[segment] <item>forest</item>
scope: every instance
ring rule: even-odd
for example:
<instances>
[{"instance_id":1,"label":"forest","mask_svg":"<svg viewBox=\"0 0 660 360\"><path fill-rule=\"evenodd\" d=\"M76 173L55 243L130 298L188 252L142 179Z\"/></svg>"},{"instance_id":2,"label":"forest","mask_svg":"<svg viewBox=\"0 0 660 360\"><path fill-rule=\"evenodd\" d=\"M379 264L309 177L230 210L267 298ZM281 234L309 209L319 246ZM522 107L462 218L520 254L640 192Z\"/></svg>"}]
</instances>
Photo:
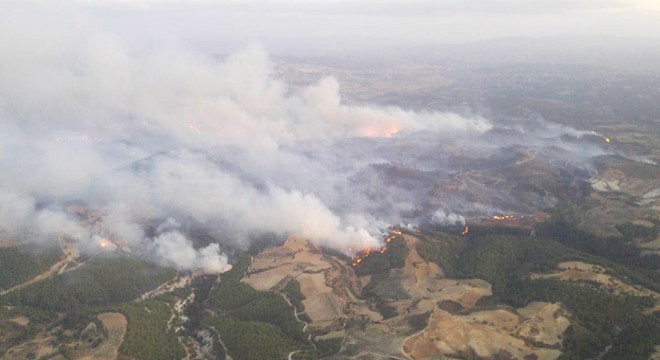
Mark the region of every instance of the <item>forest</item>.
<instances>
[{"instance_id":1,"label":"forest","mask_svg":"<svg viewBox=\"0 0 660 360\"><path fill-rule=\"evenodd\" d=\"M0 290L10 288L24 282L46 270L56 263L62 256L62 252L56 244L45 245L27 244L13 247L0 247Z\"/></svg>"},{"instance_id":2,"label":"forest","mask_svg":"<svg viewBox=\"0 0 660 360\"><path fill-rule=\"evenodd\" d=\"M262 358L267 359L285 358L286 353L300 349L312 348L302 328L302 324L298 322L294 315L293 310L280 293L258 291L240 281L251 262L249 254L245 253L229 272L222 274L219 282L211 291L206 305L220 315L216 318L208 318L201 321L204 326L213 326L219 333L223 341L234 359L251 359ZM300 293L293 301L301 302ZM295 292L295 288L289 288L288 293Z\"/></svg>"},{"instance_id":3,"label":"forest","mask_svg":"<svg viewBox=\"0 0 660 360\"><path fill-rule=\"evenodd\" d=\"M185 356L185 351L177 339L177 337L172 331L168 331L168 322L172 314L170 305L161 299L157 298L137 303L131 303L120 306L117 310L125 315L128 321L127 332L119 350L121 354L140 359L155 359L170 360L180 359Z\"/></svg>"},{"instance_id":4,"label":"forest","mask_svg":"<svg viewBox=\"0 0 660 360\"><path fill-rule=\"evenodd\" d=\"M105 256L92 258L76 271L66 272L28 286L0 297L0 303L11 304L22 304L59 312L66 312L74 309L79 311L83 307L124 302L133 300L145 292L173 278L175 274L174 270L153 265L140 259L121 256Z\"/></svg>"}]
</instances>

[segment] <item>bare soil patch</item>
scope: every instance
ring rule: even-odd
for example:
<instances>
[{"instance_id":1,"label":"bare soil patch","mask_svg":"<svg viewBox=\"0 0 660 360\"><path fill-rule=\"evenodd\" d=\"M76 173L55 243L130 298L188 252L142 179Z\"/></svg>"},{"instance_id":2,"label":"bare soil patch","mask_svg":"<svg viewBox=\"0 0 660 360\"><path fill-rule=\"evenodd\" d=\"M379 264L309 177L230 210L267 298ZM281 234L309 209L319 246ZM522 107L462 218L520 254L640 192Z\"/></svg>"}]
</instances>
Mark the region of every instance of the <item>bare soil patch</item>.
<instances>
[{"instance_id":1,"label":"bare soil patch","mask_svg":"<svg viewBox=\"0 0 660 360\"><path fill-rule=\"evenodd\" d=\"M28 318L24 316L18 316L8 320L15 323L18 325L22 326L26 326L28 325L30 321L29 318Z\"/></svg>"},{"instance_id":2,"label":"bare soil patch","mask_svg":"<svg viewBox=\"0 0 660 360\"><path fill-rule=\"evenodd\" d=\"M98 349L91 354L90 354L79 359L81 360L106 359L116 359L118 355L118 350L125 336L127 327L127 320L123 314L117 313L102 313L97 316L107 331L108 335L108 339L101 344Z\"/></svg>"},{"instance_id":3,"label":"bare soil patch","mask_svg":"<svg viewBox=\"0 0 660 360\"><path fill-rule=\"evenodd\" d=\"M519 314L513 313L507 310L500 309L474 312L466 315L455 315L436 307L425 330L407 339L404 344L404 351L414 359L435 359L447 356L468 356L472 354L479 358L498 358L502 356L517 358L556 359L561 355L561 351L556 348L545 347L542 343L536 345L517 334L520 325Z\"/></svg>"}]
</instances>

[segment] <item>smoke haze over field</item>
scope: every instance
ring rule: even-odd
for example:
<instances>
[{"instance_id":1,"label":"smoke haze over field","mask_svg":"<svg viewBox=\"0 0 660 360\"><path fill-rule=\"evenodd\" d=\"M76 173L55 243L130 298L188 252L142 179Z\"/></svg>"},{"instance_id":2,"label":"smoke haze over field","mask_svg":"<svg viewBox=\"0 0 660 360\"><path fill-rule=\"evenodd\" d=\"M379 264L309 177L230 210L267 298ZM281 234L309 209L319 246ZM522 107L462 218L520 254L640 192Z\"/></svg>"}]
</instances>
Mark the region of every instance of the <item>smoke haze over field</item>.
<instances>
[{"instance_id":1,"label":"smoke haze over field","mask_svg":"<svg viewBox=\"0 0 660 360\"><path fill-rule=\"evenodd\" d=\"M343 105L337 80L329 77L295 94L275 75L267 53L258 45L249 46L221 60L170 44L137 52L120 37L97 29L84 19L54 19L22 14L0 24L0 228L11 235L30 229L38 232L63 234L91 247L101 237L109 237L128 251L155 255L155 260L182 269L224 270L227 263L222 247L247 247L250 237L265 233L299 236L342 251L379 245L379 231L424 208L421 204L434 185L403 177L395 182L388 180L400 175L392 164L427 172L429 177L454 171L443 155L445 147L471 146L468 151L496 150L509 145L546 146L562 145L565 152L585 154L583 145L560 144L562 135L578 137L586 133L541 122L535 129L520 129L512 136L493 135L493 124L482 117L436 112L414 112L394 107ZM101 225L83 226L71 205L79 205L101 213ZM465 223L462 216L436 206L427 214L441 224ZM186 230L191 226L206 229L218 242L196 247ZM489 211L482 204L461 204L460 211ZM589 146L589 156L604 153L599 146ZM479 140L481 136L499 140L494 145Z\"/></svg>"}]
</instances>

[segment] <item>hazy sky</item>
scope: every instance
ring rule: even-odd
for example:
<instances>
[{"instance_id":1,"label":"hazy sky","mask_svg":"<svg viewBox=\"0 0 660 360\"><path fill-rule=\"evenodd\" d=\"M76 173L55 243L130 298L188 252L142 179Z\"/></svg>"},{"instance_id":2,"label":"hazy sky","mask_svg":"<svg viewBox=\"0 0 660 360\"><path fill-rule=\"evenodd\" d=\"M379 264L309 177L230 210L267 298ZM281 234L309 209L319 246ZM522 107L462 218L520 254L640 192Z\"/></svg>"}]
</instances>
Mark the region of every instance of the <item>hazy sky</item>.
<instances>
[{"instance_id":1,"label":"hazy sky","mask_svg":"<svg viewBox=\"0 0 660 360\"><path fill-rule=\"evenodd\" d=\"M275 0L265 1L249 0L187 1L153 0L91 0L87 1L60 1L52 3L25 1L5 2L0 17L10 18L20 12L40 13L46 18L72 18L91 23L105 31L121 35L139 47L177 42L212 51L231 51L253 41L261 42L268 50L277 52L292 49L336 49L464 42L503 37L583 35L608 35L646 37L660 37L660 0L378 0ZM67 23L74 28L75 21Z\"/></svg>"}]
</instances>

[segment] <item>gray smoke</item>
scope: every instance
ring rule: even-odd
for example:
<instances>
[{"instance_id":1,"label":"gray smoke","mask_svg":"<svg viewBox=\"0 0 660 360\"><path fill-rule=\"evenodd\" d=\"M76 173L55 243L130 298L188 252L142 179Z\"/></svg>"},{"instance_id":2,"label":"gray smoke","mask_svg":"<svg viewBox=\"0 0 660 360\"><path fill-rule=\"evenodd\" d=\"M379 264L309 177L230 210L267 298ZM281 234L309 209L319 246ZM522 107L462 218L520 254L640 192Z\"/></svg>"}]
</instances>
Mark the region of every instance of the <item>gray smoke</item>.
<instances>
[{"instance_id":1,"label":"gray smoke","mask_svg":"<svg viewBox=\"0 0 660 360\"><path fill-rule=\"evenodd\" d=\"M341 251L380 245L379 233L389 225L431 214L437 223L465 223L463 216L424 202L438 186L438 179L456 171L448 156L468 144L465 157L491 155L508 146L561 146L569 154L585 153L582 145L561 142L561 135L583 136L574 129L552 126L516 129L514 136L493 134L493 123L481 117L437 112L414 112L395 107L343 104L338 81L330 76L295 94L275 74L269 58L260 46L249 46L223 59L192 53L182 46L148 47L142 52L131 51L120 37L95 28L88 22L77 18L75 32L66 17L54 20L23 13L0 23L0 227L7 235L28 231L65 235L91 247L101 239L110 239L123 250L153 256L155 261L182 269L227 270L226 248L247 248L252 237L266 233L298 236ZM210 244L196 244L189 228L206 230L214 240ZM447 210L459 200L440 198ZM465 208L479 209L486 205L461 205ZM89 225L90 213L100 220ZM597 155L604 150L590 146Z\"/></svg>"},{"instance_id":2,"label":"gray smoke","mask_svg":"<svg viewBox=\"0 0 660 360\"><path fill-rule=\"evenodd\" d=\"M361 163L367 164L374 159L351 160L343 150L335 154L331 149L342 139L363 138L386 139L398 132L430 131L442 138L489 130L491 124L483 118L467 118L447 113L417 113L396 108L342 105L337 81L330 77L296 95L289 92L285 83L275 77L269 58L259 46L251 46L221 61L190 53L180 48L157 49L145 54L132 54L117 37L90 29L64 30L56 24L34 31L34 19L29 17L0 24L0 115L3 120L0 126L0 225L6 233L29 231L62 234L84 243L109 238L127 251L139 252L146 248L158 261L182 269L225 270L227 261L217 242L197 249L181 228L184 222L207 228L225 246L246 247L250 236L264 232L300 236L342 251L378 245L377 233L389 223L364 211L370 203L352 191L346 177ZM84 226L79 215L71 211L72 204L100 214L101 224ZM146 232L147 226L157 226L156 233ZM312 153L303 149L313 144Z\"/></svg>"}]
</instances>

